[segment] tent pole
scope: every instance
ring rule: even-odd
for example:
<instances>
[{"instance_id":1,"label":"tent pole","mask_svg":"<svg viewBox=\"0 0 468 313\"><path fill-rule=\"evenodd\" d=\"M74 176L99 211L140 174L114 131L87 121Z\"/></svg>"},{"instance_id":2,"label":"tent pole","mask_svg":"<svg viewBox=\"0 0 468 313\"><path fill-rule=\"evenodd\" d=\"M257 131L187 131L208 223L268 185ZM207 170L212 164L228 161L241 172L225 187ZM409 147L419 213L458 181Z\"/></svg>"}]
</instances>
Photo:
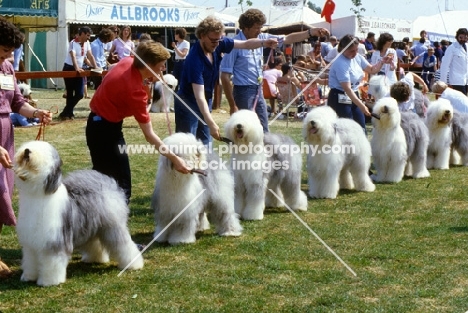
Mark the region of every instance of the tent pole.
<instances>
[{"instance_id":1,"label":"tent pole","mask_svg":"<svg viewBox=\"0 0 468 313\"><path fill-rule=\"evenodd\" d=\"M165 42L164 46L167 47L168 47L168 42L167 27L164 28L165 32ZM167 59L165 63L166 71L168 73L169 73L168 70L168 62ZM171 41L172 43L172 39L171 37Z\"/></svg>"}]
</instances>

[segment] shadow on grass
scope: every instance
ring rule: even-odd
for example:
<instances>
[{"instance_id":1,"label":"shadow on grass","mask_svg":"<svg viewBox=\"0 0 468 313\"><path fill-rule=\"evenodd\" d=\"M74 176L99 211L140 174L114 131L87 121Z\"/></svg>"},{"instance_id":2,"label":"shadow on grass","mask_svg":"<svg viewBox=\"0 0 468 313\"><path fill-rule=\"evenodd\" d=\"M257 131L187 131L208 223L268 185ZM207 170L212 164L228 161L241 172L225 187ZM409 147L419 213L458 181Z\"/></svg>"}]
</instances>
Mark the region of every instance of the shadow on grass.
<instances>
[{"instance_id":1,"label":"shadow on grass","mask_svg":"<svg viewBox=\"0 0 468 313\"><path fill-rule=\"evenodd\" d=\"M449 230L453 232L458 233L468 232L468 226L462 226L460 227L449 227Z\"/></svg>"},{"instance_id":2,"label":"shadow on grass","mask_svg":"<svg viewBox=\"0 0 468 313\"><path fill-rule=\"evenodd\" d=\"M284 207L279 207L275 208L273 207L269 207L264 210L264 215L279 214L290 213L288 209Z\"/></svg>"},{"instance_id":3,"label":"shadow on grass","mask_svg":"<svg viewBox=\"0 0 468 313\"><path fill-rule=\"evenodd\" d=\"M91 264L81 262L81 255L74 255L67 267L67 280L73 277L82 277L87 276L91 274L100 274L104 272L112 271L116 269L116 266L114 262L101 264L95 263ZM4 291L15 290L23 290L33 288L43 288L38 286L37 286L36 282L24 282L19 279L21 279L22 271L20 267L20 260L16 261L17 264L11 263L7 259L3 259L14 273L11 276L3 280L1 285L0 283L0 293ZM3 250L2 253L3 256Z\"/></svg>"}]
</instances>

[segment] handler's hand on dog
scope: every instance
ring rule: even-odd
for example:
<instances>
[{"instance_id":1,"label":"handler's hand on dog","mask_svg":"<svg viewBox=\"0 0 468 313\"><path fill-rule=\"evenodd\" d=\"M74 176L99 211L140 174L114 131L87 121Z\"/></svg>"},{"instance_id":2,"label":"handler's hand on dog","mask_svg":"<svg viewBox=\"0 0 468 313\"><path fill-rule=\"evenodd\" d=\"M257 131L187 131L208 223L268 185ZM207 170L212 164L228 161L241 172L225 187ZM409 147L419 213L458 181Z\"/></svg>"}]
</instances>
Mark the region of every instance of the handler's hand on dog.
<instances>
[{"instance_id":1,"label":"handler's hand on dog","mask_svg":"<svg viewBox=\"0 0 468 313\"><path fill-rule=\"evenodd\" d=\"M217 124L214 124L210 126L210 132L211 136L217 140L220 140L221 137L219 127Z\"/></svg>"},{"instance_id":2,"label":"handler's hand on dog","mask_svg":"<svg viewBox=\"0 0 468 313\"><path fill-rule=\"evenodd\" d=\"M191 168L189 168L183 159L177 156L174 157L176 158L171 159L172 163L173 163L174 169L181 173L186 174L190 173L191 172Z\"/></svg>"},{"instance_id":3,"label":"handler's hand on dog","mask_svg":"<svg viewBox=\"0 0 468 313\"><path fill-rule=\"evenodd\" d=\"M371 116L371 112L369 110L367 106L365 106L361 108L361 110L363 113L365 115L369 117Z\"/></svg>"},{"instance_id":4,"label":"handler's hand on dog","mask_svg":"<svg viewBox=\"0 0 468 313\"><path fill-rule=\"evenodd\" d=\"M13 164L10 158L8 151L2 147L0 147L0 165L1 163L3 167L8 168L12 168L13 166Z\"/></svg>"}]
</instances>

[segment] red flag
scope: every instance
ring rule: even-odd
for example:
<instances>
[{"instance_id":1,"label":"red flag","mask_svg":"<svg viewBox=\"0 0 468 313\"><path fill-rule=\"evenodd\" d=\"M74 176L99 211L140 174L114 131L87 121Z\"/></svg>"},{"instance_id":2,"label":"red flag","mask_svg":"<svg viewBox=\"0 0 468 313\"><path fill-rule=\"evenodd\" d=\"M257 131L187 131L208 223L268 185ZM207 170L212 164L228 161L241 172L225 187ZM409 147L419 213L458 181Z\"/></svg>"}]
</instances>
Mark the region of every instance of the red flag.
<instances>
[{"instance_id":1,"label":"red flag","mask_svg":"<svg viewBox=\"0 0 468 313\"><path fill-rule=\"evenodd\" d=\"M329 23L331 23L331 17L334 12L335 6L335 2L334 4L333 0L326 0L326 2L324 5L321 15L321 17L325 17L325 20Z\"/></svg>"}]
</instances>

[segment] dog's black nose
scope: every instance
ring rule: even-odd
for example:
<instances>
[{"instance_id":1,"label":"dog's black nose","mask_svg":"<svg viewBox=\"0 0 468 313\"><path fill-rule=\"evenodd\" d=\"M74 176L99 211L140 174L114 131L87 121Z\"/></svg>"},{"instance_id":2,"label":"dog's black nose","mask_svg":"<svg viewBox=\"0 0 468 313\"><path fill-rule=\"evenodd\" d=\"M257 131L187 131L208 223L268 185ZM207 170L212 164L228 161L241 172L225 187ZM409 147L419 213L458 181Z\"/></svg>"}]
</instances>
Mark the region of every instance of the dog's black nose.
<instances>
[{"instance_id":1,"label":"dog's black nose","mask_svg":"<svg viewBox=\"0 0 468 313\"><path fill-rule=\"evenodd\" d=\"M236 127L238 129L242 129L243 127L243 125L241 124L237 124Z\"/></svg>"},{"instance_id":2,"label":"dog's black nose","mask_svg":"<svg viewBox=\"0 0 468 313\"><path fill-rule=\"evenodd\" d=\"M29 159L29 155L31 152L27 147L24 152L24 159Z\"/></svg>"},{"instance_id":3,"label":"dog's black nose","mask_svg":"<svg viewBox=\"0 0 468 313\"><path fill-rule=\"evenodd\" d=\"M446 110L445 113L446 114L450 114L450 110Z\"/></svg>"},{"instance_id":4,"label":"dog's black nose","mask_svg":"<svg viewBox=\"0 0 468 313\"><path fill-rule=\"evenodd\" d=\"M316 121L311 120L313 121L310 121L311 126L314 127L316 123L314 122Z\"/></svg>"}]
</instances>

